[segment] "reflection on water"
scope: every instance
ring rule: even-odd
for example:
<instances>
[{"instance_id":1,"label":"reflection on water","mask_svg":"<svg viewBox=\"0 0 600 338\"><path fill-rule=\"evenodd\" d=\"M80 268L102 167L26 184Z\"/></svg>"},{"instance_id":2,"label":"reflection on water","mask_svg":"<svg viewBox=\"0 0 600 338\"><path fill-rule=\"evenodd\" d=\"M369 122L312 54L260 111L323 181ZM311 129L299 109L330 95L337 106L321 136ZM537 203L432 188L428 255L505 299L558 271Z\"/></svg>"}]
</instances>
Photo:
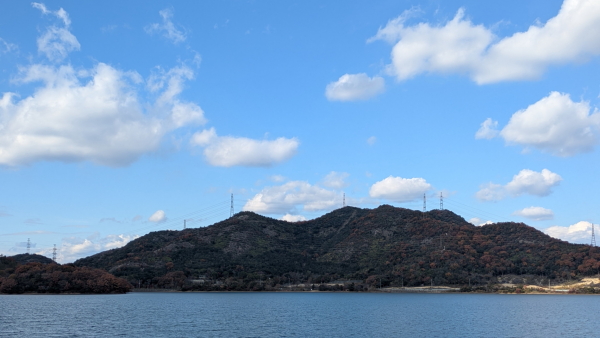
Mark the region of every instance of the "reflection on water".
<instances>
[{"instance_id":1,"label":"reflection on water","mask_svg":"<svg viewBox=\"0 0 600 338\"><path fill-rule=\"evenodd\" d=\"M600 314L600 297L587 295L505 295L483 294L387 294L365 293L133 293L124 295L0 295L0 337L289 337L418 337L551 337L596 336L600 326L596 317Z\"/></svg>"}]
</instances>

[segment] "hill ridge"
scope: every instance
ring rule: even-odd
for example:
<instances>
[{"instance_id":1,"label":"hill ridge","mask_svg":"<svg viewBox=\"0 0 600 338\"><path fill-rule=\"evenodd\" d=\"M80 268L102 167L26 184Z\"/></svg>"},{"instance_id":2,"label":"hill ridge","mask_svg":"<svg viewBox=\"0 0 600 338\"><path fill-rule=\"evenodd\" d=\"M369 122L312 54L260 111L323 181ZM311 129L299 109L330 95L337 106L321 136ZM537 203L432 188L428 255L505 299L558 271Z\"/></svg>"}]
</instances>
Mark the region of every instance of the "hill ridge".
<instances>
[{"instance_id":1,"label":"hill ridge","mask_svg":"<svg viewBox=\"0 0 600 338\"><path fill-rule=\"evenodd\" d=\"M191 228L180 231L154 231L121 247L75 261L76 265L98 267L125 278L134 284L139 283L161 287L169 280L179 280L181 284L188 280L208 275L214 286L228 282L247 286L261 278L270 279L274 285L292 277L301 281L321 282L339 278L363 280L376 276L389 285L453 284L486 283L504 274L528 274L543 275L558 280L598 272L600 258L595 248L563 242L523 223L503 222L478 227L465 221L462 217L448 210L417 211L385 205L373 209L350 207L337 209L315 219L299 222L288 222L245 211L205 228Z\"/></svg>"}]
</instances>

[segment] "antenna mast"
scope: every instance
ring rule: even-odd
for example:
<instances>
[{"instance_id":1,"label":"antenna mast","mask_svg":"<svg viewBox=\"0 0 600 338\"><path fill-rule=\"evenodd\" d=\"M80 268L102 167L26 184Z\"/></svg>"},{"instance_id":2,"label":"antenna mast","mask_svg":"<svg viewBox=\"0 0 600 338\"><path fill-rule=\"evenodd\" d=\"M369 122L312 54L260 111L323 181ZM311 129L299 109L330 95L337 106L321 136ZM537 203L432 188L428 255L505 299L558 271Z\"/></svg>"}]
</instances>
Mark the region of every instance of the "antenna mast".
<instances>
[{"instance_id":1,"label":"antenna mast","mask_svg":"<svg viewBox=\"0 0 600 338\"><path fill-rule=\"evenodd\" d=\"M56 243L55 245L54 243L52 258L52 259L56 264L57 252Z\"/></svg>"},{"instance_id":2,"label":"antenna mast","mask_svg":"<svg viewBox=\"0 0 600 338\"><path fill-rule=\"evenodd\" d=\"M230 213L230 219L234 214L234 201L233 192L231 195Z\"/></svg>"},{"instance_id":3,"label":"antenna mast","mask_svg":"<svg viewBox=\"0 0 600 338\"><path fill-rule=\"evenodd\" d=\"M30 250L31 246L30 240L28 237L27 244L27 254L30 254Z\"/></svg>"},{"instance_id":4,"label":"antenna mast","mask_svg":"<svg viewBox=\"0 0 600 338\"><path fill-rule=\"evenodd\" d=\"M592 229L591 242L591 246L595 247L596 246L596 242L594 229L594 225L592 222Z\"/></svg>"}]
</instances>

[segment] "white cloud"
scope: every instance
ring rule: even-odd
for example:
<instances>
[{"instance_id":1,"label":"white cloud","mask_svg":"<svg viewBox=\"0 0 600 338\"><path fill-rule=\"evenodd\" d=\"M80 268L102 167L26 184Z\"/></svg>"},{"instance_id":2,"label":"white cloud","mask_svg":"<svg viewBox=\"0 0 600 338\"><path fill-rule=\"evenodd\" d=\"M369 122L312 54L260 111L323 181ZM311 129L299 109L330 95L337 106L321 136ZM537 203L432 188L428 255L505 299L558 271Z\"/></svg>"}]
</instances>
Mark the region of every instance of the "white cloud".
<instances>
[{"instance_id":1,"label":"white cloud","mask_svg":"<svg viewBox=\"0 0 600 338\"><path fill-rule=\"evenodd\" d=\"M541 172L537 172L527 169L523 169L516 175L513 178L510 182L503 186L498 184L488 183L480 186L480 190L476 193L476 197L480 200L485 201L495 201L503 199L509 194L515 197L525 194L533 195L541 197L546 196L552 193L552 188L558 185L562 180L561 176L544 168Z\"/></svg>"},{"instance_id":2,"label":"white cloud","mask_svg":"<svg viewBox=\"0 0 600 338\"><path fill-rule=\"evenodd\" d=\"M479 84L503 81L536 79L542 75L548 66L582 61L600 54L600 3L595 0L565 0L558 14L545 23L531 26L524 32L517 32L511 36L500 39L494 35L490 29L473 23L464 17L464 9L459 9L455 17L442 25L435 26L428 23L420 23L412 26L404 24L411 15L410 11L389 22L385 27L379 29L378 33L367 41L384 40L394 44L391 55L392 63L389 68L398 80L405 80L422 73L452 73L465 74Z\"/></svg>"},{"instance_id":3,"label":"white cloud","mask_svg":"<svg viewBox=\"0 0 600 338\"><path fill-rule=\"evenodd\" d=\"M333 171L328 174L328 176L327 174L323 180L323 186L334 189L338 189L338 190L348 186L348 183L344 181L350 176L348 173L342 172L338 172Z\"/></svg>"},{"instance_id":4,"label":"white cloud","mask_svg":"<svg viewBox=\"0 0 600 338\"><path fill-rule=\"evenodd\" d=\"M44 160L70 162L88 161L109 166L125 166L135 161L142 155L157 149L165 135L183 126L206 123L202 109L194 103L181 101L178 97L182 90L184 81L192 79L194 74L190 68L183 64L165 71L159 68L148 79L146 89L142 89L143 78L136 72L118 70L102 62L89 69L76 69L69 64L52 66L41 64L33 64L23 68L15 80L16 84L42 83L30 96L21 99L17 93L5 92L0 95L0 165L17 166ZM33 4L45 14L53 14L62 20L66 27L71 23L65 10L50 11L42 4ZM61 59L62 52L67 53L72 49L53 47L48 57L56 61ZM156 96L155 102L147 102L141 99L148 96Z\"/></svg>"},{"instance_id":5,"label":"white cloud","mask_svg":"<svg viewBox=\"0 0 600 338\"><path fill-rule=\"evenodd\" d=\"M295 155L300 142L295 138L285 138L281 137L274 140L258 140L241 137L224 136L218 136L214 128L193 134L191 141L192 145L204 147L204 155L209 164L214 166L229 167L235 166L258 167L267 167L287 160Z\"/></svg>"},{"instance_id":6,"label":"white cloud","mask_svg":"<svg viewBox=\"0 0 600 338\"><path fill-rule=\"evenodd\" d=\"M61 263L65 263L72 262L80 258L86 257L97 253L103 251L121 247L125 245L129 242L139 237L138 235L109 235L103 238L101 237L99 233L95 233L87 238L72 237L68 238L63 238L61 247L58 251L57 260ZM39 254L49 255L52 253L52 249L47 249L43 251Z\"/></svg>"},{"instance_id":7,"label":"white cloud","mask_svg":"<svg viewBox=\"0 0 600 338\"><path fill-rule=\"evenodd\" d=\"M375 198L381 198L401 203L404 202L408 202L423 196L423 194L430 190L433 187L422 178L409 178L411 179L390 176L372 185L369 192L370 197Z\"/></svg>"},{"instance_id":8,"label":"white cloud","mask_svg":"<svg viewBox=\"0 0 600 338\"><path fill-rule=\"evenodd\" d=\"M494 121L490 118L488 118L482 123L480 129L476 132L475 137L477 139L491 139L495 137L499 134L499 131L496 129L498 125L498 121Z\"/></svg>"},{"instance_id":9,"label":"white cloud","mask_svg":"<svg viewBox=\"0 0 600 338\"><path fill-rule=\"evenodd\" d=\"M535 221L551 220L554 218L554 214L552 210L541 207L537 207L531 206L533 207L528 207L514 212L513 215L521 216Z\"/></svg>"},{"instance_id":10,"label":"white cloud","mask_svg":"<svg viewBox=\"0 0 600 338\"><path fill-rule=\"evenodd\" d=\"M493 224L493 222L489 220L485 221L482 219L478 217L473 217L475 218L471 218L468 222L476 226L481 226L489 224Z\"/></svg>"},{"instance_id":11,"label":"white cloud","mask_svg":"<svg viewBox=\"0 0 600 338\"><path fill-rule=\"evenodd\" d=\"M509 144L517 144L525 147L525 149L534 148L558 156L572 156L578 153L591 151L597 143L600 130L600 113L595 109L592 114L589 102L573 102L568 94L553 92L546 97L524 109L517 112L512 116L507 126L503 128L499 135Z\"/></svg>"},{"instance_id":12,"label":"white cloud","mask_svg":"<svg viewBox=\"0 0 600 338\"><path fill-rule=\"evenodd\" d=\"M306 217L305 217L301 215L296 215L286 214L280 219L282 220L290 222L296 222L305 221L307 220Z\"/></svg>"},{"instance_id":13,"label":"white cloud","mask_svg":"<svg viewBox=\"0 0 600 338\"><path fill-rule=\"evenodd\" d=\"M567 227L557 226L553 226L548 228L544 230L545 233L552 237L560 239L566 241L577 243L589 244L591 241L592 223L585 221L581 221ZM595 228L595 232L597 233L598 228Z\"/></svg>"},{"instance_id":14,"label":"white cloud","mask_svg":"<svg viewBox=\"0 0 600 338\"><path fill-rule=\"evenodd\" d=\"M375 136L372 136L367 139L367 144L372 146L373 145L375 144L377 140Z\"/></svg>"},{"instance_id":15,"label":"white cloud","mask_svg":"<svg viewBox=\"0 0 600 338\"><path fill-rule=\"evenodd\" d=\"M173 16L173 10L168 8L159 11L159 13L162 18L162 23L156 23L149 25L145 27L145 31L149 34L160 33L166 38L175 44L185 41L187 37L185 33L177 28L171 19Z\"/></svg>"},{"instance_id":16,"label":"white cloud","mask_svg":"<svg viewBox=\"0 0 600 338\"><path fill-rule=\"evenodd\" d=\"M549 195L552 191L551 189L559 184L563 180L561 176L546 169L544 169L540 172L536 172L528 169L524 169L514 176L512 181L506 185L506 190L514 196L519 196L523 194L528 194L542 197Z\"/></svg>"},{"instance_id":17,"label":"white cloud","mask_svg":"<svg viewBox=\"0 0 600 338\"><path fill-rule=\"evenodd\" d=\"M176 72L171 75L171 81L155 104L144 110L148 105L138 99L141 93L134 84L140 80L137 73L123 72L103 63L99 63L85 74L78 72L70 65L55 67L34 64L26 69L20 81L24 83L39 82L44 84L30 96L17 101L15 93L4 93L0 100L0 164L16 166L44 160L71 162L88 161L110 166L124 166L133 162L142 155L157 149L164 135L184 125L205 123L202 110L195 103L181 102L176 98L182 88L174 88L182 76ZM186 65L174 69L187 69Z\"/></svg>"},{"instance_id":18,"label":"white cloud","mask_svg":"<svg viewBox=\"0 0 600 338\"><path fill-rule=\"evenodd\" d=\"M37 43L39 52L44 53L49 60L54 61L63 61L70 52L80 50L80 45L77 39L69 30L71 22L69 18L68 13L61 8L57 11L51 11L46 8L44 4L36 3L32 3L33 7L38 9L45 15L51 15L55 16L61 20L64 27L60 27L55 25L49 26L45 32L38 38Z\"/></svg>"},{"instance_id":19,"label":"white cloud","mask_svg":"<svg viewBox=\"0 0 600 338\"><path fill-rule=\"evenodd\" d=\"M157 223L166 221L166 215L164 211L162 210L158 210L148 218L149 221Z\"/></svg>"},{"instance_id":20,"label":"white cloud","mask_svg":"<svg viewBox=\"0 0 600 338\"><path fill-rule=\"evenodd\" d=\"M247 202L243 208L246 211L253 211L258 213L279 214L293 213L298 208L308 211L312 211L331 210L342 205L342 197L339 192L328 190L316 185L312 185L303 181L291 181L279 186L266 187Z\"/></svg>"},{"instance_id":21,"label":"white cloud","mask_svg":"<svg viewBox=\"0 0 600 338\"><path fill-rule=\"evenodd\" d=\"M333 101L346 101L365 100L373 97L381 93L385 90L385 80L381 77L376 76L370 79L364 72L359 74L346 74L340 77L336 82L332 82L327 85L325 94L328 100Z\"/></svg>"}]
</instances>

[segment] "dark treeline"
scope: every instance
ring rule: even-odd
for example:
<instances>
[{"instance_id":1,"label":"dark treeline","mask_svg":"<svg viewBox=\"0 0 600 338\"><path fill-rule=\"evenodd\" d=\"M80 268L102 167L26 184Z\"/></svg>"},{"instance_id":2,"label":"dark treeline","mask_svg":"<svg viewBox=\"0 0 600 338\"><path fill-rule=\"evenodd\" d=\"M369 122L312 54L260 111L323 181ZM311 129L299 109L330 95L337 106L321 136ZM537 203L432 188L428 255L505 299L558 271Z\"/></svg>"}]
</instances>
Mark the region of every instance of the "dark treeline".
<instances>
[{"instance_id":1,"label":"dark treeline","mask_svg":"<svg viewBox=\"0 0 600 338\"><path fill-rule=\"evenodd\" d=\"M136 287L214 290L278 290L302 284L304 289L349 288L348 284L336 283L341 280L356 280L353 289L360 290L382 286L460 285L488 285L508 276L536 276L557 282L598 274L600 269L600 252L589 246L572 244L552 238L537 230L522 223L499 223L476 227L450 211L434 210L427 213L384 205L376 209L342 208L311 221L292 223L261 216L250 212L242 212L229 219L205 228L154 232L132 241L124 247L107 251L77 261L74 265L100 268L126 279Z\"/></svg>"},{"instance_id":2,"label":"dark treeline","mask_svg":"<svg viewBox=\"0 0 600 338\"><path fill-rule=\"evenodd\" d=\"M26 255L42 257L34 261L24 264L18 262L19 258L15 259L11 257L0 257L0 293L9 294L34 293L90 293L94 294L113 293L124 293L130 291L132 287L126 280L114 276L103 270L85 267L78 267L72 264L61 265L54 263L40 263L41 258L52 261L44 257L36 255Z\"/></svg>"}]
</instances>

